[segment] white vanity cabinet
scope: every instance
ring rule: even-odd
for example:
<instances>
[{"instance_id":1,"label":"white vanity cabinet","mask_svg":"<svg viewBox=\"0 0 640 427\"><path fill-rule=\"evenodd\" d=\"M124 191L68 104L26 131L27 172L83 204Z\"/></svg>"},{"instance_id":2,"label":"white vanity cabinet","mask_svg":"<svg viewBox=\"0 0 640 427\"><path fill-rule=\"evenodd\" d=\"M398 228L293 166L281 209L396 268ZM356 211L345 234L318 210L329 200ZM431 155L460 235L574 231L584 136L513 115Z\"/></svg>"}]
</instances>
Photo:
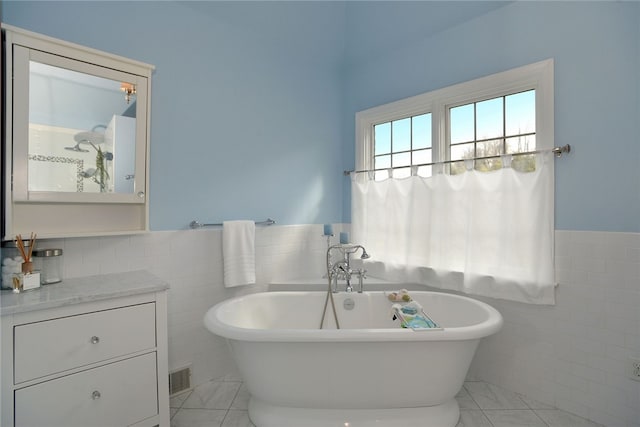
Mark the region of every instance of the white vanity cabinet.
<instances>
[{"instance_id":1,"label":"white vanity cabinet","mask_svg":"<svg viewBox=\"0 0 640 427\"><path fill-rule=\"evenodd\" d=\"M0 296L2 312L2 394L2 427L103 427L134 426L138 427L169 426L166 309L166 285L144 271L75 279L16 295L3 292ZM142 285L134 283L136 277L143 281Z\"/></svg>"}]
</instances>

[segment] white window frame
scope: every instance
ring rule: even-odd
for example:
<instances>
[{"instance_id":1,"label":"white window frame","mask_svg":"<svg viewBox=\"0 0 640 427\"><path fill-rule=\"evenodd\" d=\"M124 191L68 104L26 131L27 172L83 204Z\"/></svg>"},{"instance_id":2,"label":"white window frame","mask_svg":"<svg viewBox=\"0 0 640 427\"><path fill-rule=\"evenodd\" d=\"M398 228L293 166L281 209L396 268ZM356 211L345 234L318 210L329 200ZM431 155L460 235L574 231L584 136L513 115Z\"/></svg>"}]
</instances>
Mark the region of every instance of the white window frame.
<instances>
[{"instance_id":1,"label":"white window frame","mask_svg":"<svg viewBox=\"0 0 640 427\"><path fill-rule=\"evenodd\" d=\"M373 169L374 145L374 125L426 113L432 113L432 158L434 162L448 161L449 152L448 145L449 137L447 127L449 108L455 106L481 101L528 90L535 89L536 97L535 107L536 115L536 150L552 149L555 145L554 138L554 65L553 58L476 79L386 104L356 113L356 170L366 170Z\"/></svg>"}]
</instances>

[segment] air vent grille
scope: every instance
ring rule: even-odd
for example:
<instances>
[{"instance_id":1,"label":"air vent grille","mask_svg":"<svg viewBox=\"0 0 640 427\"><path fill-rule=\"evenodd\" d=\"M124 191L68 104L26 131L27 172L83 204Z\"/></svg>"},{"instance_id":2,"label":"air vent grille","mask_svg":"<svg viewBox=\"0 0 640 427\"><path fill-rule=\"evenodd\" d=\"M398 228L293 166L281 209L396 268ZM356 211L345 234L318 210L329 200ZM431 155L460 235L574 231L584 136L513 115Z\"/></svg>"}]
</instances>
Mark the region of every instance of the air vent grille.
<instances>
[{"instance_id":1,"label":"air vent grille","mask_svg":"<svg viewBox=\"0 0 640 427\"><path fill-rule=\"evenodd\" d=\"M169 373L169 394L174 395L183 392L183 391L191 389L191 367L186 367Z\"/></svg>"}]
</instances>

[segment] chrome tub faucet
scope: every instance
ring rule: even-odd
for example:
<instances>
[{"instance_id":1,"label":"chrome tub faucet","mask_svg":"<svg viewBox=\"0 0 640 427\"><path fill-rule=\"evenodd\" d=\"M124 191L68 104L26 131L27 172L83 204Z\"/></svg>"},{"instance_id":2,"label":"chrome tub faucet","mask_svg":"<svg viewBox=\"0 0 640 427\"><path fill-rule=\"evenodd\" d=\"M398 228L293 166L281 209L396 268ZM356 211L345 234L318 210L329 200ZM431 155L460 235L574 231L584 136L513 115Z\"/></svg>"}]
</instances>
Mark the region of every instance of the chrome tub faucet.
<instances>
[{"instance_id":1,"label":"chrome tub faucet","mask_svg":"<svg viewBox=\"0 0 640 427\"><path fill-rule=\"evenodd\" d=\"M363 293L363 281L366 277L366 269L361 269L353 270L350 265L350 259L351 255L356 253L358 250L362 250L362 254L359 259L368 259L370 256L362 245L344 244L339 244L328 247L326 256L327 264L327 275L332 285L332 290L334 293L338 292L338 280L346 280L345 292L352 292L353 288L351 281L354 274L358 276L358 293ZM334 263L331 262L331 251L338 250L342 256L341 260Z\"/></svg>"}]
</instances>

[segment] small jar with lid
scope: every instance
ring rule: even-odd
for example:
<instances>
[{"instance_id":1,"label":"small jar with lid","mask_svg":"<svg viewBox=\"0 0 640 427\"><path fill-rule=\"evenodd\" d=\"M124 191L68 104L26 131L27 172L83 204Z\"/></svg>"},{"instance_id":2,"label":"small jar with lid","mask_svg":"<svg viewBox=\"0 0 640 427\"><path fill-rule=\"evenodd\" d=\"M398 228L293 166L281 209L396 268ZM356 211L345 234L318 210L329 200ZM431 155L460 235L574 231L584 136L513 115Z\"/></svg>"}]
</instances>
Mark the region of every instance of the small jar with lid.
<instances>
[{"instance_id":1,"label":"small jar with lid","mask_svg":"<svg viewBox=\"0 0 640 427\"><path fill-rule=\"evenodd\" d=\"M62 281L63 273L63 249L38 249L33 251L33 261L35 269L40 271L40 280L42 285L57 283Z\"/></svg>"}]
</instances>

